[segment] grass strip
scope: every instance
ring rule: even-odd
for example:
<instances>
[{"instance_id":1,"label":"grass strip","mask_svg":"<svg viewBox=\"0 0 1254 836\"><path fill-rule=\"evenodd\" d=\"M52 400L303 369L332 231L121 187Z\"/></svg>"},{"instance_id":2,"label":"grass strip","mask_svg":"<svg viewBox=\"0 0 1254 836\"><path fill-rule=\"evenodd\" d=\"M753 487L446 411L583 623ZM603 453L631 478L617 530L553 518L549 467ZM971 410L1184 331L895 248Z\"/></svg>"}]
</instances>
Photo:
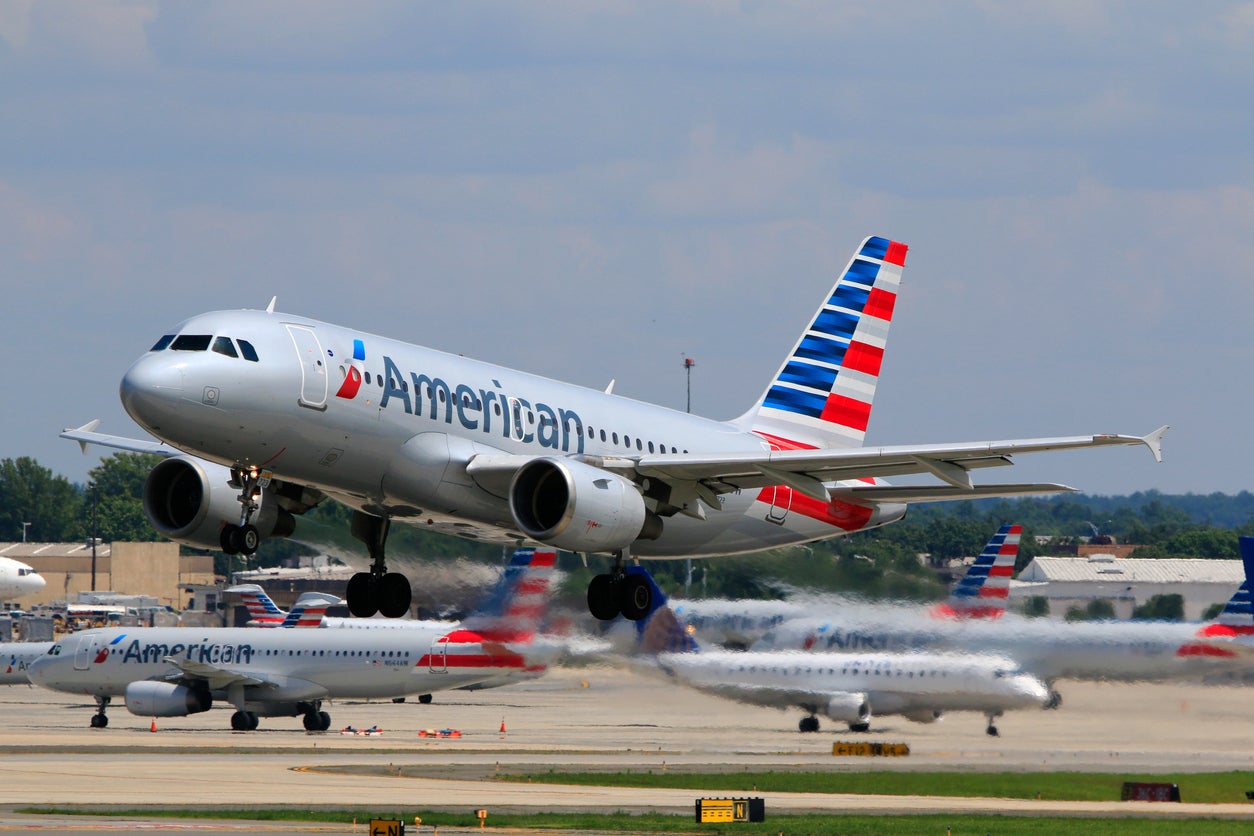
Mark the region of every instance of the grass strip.
<instances>
[{"instance_id":1,"label":"grass strip","mask_svg":"<svg viewBox=\"0 0 1254 836\"><path fill-rule=\"evenodd\" d=\"M501 828L558 832L566 830L636 833L699 834L703 836L768 836L803 834L814 836L917 836L924 833L942 836L1041 836L1062 833L1079 836L1121 836L1130 832L1152 836L1234 836L1251 832L1249 821L1207 818L1163 819L1132 816L1111 818L1079 817L1031 817L988 815L772 815L768 806L765 823L724 825L694 823L694 817L656 814L495 814L489 811L488 829ZM322 822L366 825L371 818L402 819L411 828L415 816L421 817L424 827L477 828L479 823L473 812L372 810L218 809L76 808L26 808L17 812L34 815L105 815L132 818L156 817L264 821Z\"/></svg>"},{"instance_id":2,"label":"grass strip","mask_svg":"<svg viewBox=\"0 0 1254 836\"><path fill-rule=\"evenodd\" d=\"M691 773L655 770L624 772L543 772L499 776L497 780L589 786L611 786L747 793L788 792L873 795L903 795L1037 799L1064 801L1119 801L1124 781L1139 781L1178 784L1182 801L1192 803L1246 803L1246 791L1254 791L1254 771L1169 774L1126 774L1066 772L1047 773L873 772L797 772Z\"/></svg>"}]
</instances>

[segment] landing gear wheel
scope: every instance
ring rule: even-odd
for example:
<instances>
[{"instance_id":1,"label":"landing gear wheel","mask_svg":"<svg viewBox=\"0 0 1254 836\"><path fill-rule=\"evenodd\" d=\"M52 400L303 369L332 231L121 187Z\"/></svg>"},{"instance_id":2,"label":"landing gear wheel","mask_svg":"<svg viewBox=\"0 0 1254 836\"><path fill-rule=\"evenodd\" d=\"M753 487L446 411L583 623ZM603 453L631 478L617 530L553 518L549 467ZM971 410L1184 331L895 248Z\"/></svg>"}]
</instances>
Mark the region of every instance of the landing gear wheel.
<instances>
[{"instance_id":1,"label":"landing gear wheel","mask_svg":"<svg viewBox=\"0 0 1254 836\"><path fill-rule=\"evenodd\" d=\"M616 586L611 575L607 574L600 574L595 576L589 584L587 592L587 602L590 613L600 621L611 621L619 615L620 609Z\"/></svg>"},{"instance_id":2,"label":"landing gear wheel","mask_svg":"<svg viewBox=\"0 0 1254 836\"><path fill-rule=\"evenodd\" d=\"M108 719L107 715L101 714L97 714L92 716L90 723L91 728L105 728L108 724Z\"/></svg>"},{"instance_id":3,"label":"landing gear wheel","mask_svg":"<svg viewBox=\"0 0 1254 836\"><path fill-rule=\"evenodd\" d=\"M331 723L331 717L327 711L319 711L317 716L319 720L319 726L318 730L323 731L329 730Z\"/></svg>"},{"instance_id":4,"label":"landing gear wheel","mask_svg":"<svg viewBox=\"0 0 1254 836\"><path fill-rule=\"evenodd\" d=\"M818 718L814 716L802 717L799 723L799 731L803 733L810 733L819 731L820 725Z\"/></svg>"},{"instance_id":5,"label":"landing gear wheel","mask_svg":"<svg viewBox=\"0 0 1254 836\"><path fill-rule=\"evenodd\" d=\"M258 529L250 523L238 528L235 537L235 541L238 548L239 552L246 556L250 556L256 553L261 538Z\"/></svg>"},{"instance_id":6,"label":"landing gear wheel","mask_svg":"<svg viewBox=\"0 0 1254 836\"><path fill-rule=\"evenodd\" d=\"M990 723L986 729L986 734L990 736L997 737L999 736L999 731L996 726Z\"/></svg>"},{"instance_id":7,"label":"landing gear wheel","mask_svg":"<svg viewBox=\"0 0 1254 836\"><path fill-rule=\"evenodd\" d=\"M853 722L848 724L851 732L863 733L869 731L870 725L868 722Z\"/></svg>"},{"instance_id":8,"label":"landing gear wheel","mask_svg":"<svg viewBox=\"0 0 1254 836\"><path fill-rule=\"evenodd\" d=\"M633 621L639 621L649 614L652 603L652 591L647 580L642 575L627 575L618 585L618 598L622 614L627 619Z\"/></svg>"},{"instance_id":9,"label":"landing gear wheel","mask_svg":"<svg viewBox=\"0 0 1254 836\"><path fill-rule=\"evenodd\" d=\"M367 572L354 573L347 584L346 595L349 610L352 616L360 618L370 618L378 612L378 605L375 599L373 578L371 574Z\"/></svg>"},{"instance_id":10,"label":"landing gear wheel","mask_svg":"<svg viewBox=\"0 0 1254 836\"><path fill-rule=\"evenodd\" d=\"M412 599L411 587L408 580L402 573L390 572L383 576L375 586L376 599L379 612L387 618L400 618L408 613Z\"/></svg>"},{"instance_id":11,"label":"landing gear wheel","mask_svg":"<svg viewBox=\"0 0 1254 836\"><path fill-rule=\"evenodd\" d=\"M433 698L431 694L423 694L418 696L419 704L430 704Z\"/></svg>"},{"instance_id":12,"label":"landing gear wheel","mask_svg":"<svg viewBox=\"0 0 1254 836\"><path fill-rule=\"evenodd\" d=\"M245 731L250 729L248 712L241 711L237 711L232 714L231 721L231 726L234 731Z\"/></svg>"},{"instance_id":13,"label":"landing gear wheel","mask_svg":"<svg viewBox=\"0 0 1254 836\"><path fill-rule=\"evenodd\" d=\"M1049 693L1048 698L1043 707L1046 709L1056 709L1060 707L1063 699L1061 693L1056 690L1051 689Z\"/></svg>"},{"instance_id":14,"label":"landing gear wheel","mask_svg":"<svg viewBox=\"0 0 1254 836\"><path fill-rule=\"evenodd\" d=\"M321 725L321 719L318 712L311 711L303 714L303 726L308 731L317 731L324 730Z\"/></svg>"},{"instance_id":15,"label":"landing gear wheel","mask_svg":"<svg viewBox=\"0 0 1254 836\"><path fill-rule=\"evenodd\" d=\"M232 524L228 524L223 526L220 533L220 546L222 551L228 555L235 555L239 553L238 535L239 527Z\"/></svg>"}]
</instances>

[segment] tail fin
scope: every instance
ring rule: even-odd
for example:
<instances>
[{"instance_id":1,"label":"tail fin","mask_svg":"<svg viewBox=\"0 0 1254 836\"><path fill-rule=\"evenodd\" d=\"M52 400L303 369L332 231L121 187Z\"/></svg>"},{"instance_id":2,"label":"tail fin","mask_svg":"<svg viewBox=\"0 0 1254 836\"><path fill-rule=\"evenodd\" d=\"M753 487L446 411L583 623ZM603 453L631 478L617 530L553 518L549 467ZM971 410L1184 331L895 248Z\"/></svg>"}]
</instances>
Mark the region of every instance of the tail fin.
<instances>
[{"instance_id":1,"label":"tail fin","mask_svg":"<svg viewBox=\"0 0 1254 836\"><path fill-rule=\"evenodd\" d=\"M751 423L751 428L778 449L858 447L863 443L908 246L879 237L865 239L757 404L741 420Z\"/></svg>"},{"instance_id":2,"label":"tail fin","mask_svg":"<svg viewBox=\"0 0 1254 836\"><path fill-rule=\"evenodd\" d=\"M1216 621L1203 627L1199 634L1205 637L1254 635L1254 605L1251 600L1250 586L1254 580L1254 537L1243 536L1238 539L1244 568L1245 580L1229 600Z\"/></svg>"},{"instance_id":3,"label":"tail fin","mask_svg":"<svg viewBox=\"0 0 1254 836\"><path fill-rule=\"evenodd\" d=\"M556 552L526 548L516 550L497 583L476 608L460 625L461 629L474 632L484 639L506 642L528 641L535 635L547 614L556 559Z\"/></svg>"},{"instance_id":4,"label":"tail fin","mask_svg":"<svg viewBox=\"0 0 1254 836\"><path fill-rule=\"evenodd\" d=\"M650 610L643 618L636 622L639 652L650 655L667 652L697 652L699 648L687 625L667 604L667 597L654 580L649 572L641 566L630 566L625 570L628 574L642 576L651 588L652 596Z\"/></svg>"},{"instance_id":5,"label":"tail fin","mask_svg":"<svg viewBox=\"0 0 1254 836\"><path fill-rule=\"evenodd\" d=\"M997 618L1004 614L1009 591L1010 580L1016 561L1022 529L1021 525L1003 525L988 542L984 549L955 586L946 604L938 608L934 615L963 618Z\"/></svg>"},{"instance_id":6,"label":"tail fin","mask_svg":"<svg viewBox=\"0 0 1254 836\"><path fill-rule=\"evenodd\" d=\"M275 603L265 592L262 587L256 584L243 584L228 588L224 591L239 594L249 613L249 626L258 626L273 627L278 626L287 618L288 613L279 608Z\"/></svg>"},{"instance_id":7,"label":"tail fin","mask_svg":"<svg viewBox=\"0 0 1254 836\"><path fill-rule=\"evenodd\" d=\"M327 610L331 606L342 604L342 599L328 593L316 592L307 592L300 596L279 626L283 628L302 627L320 627Z\"/></svg>"}]
</instances>

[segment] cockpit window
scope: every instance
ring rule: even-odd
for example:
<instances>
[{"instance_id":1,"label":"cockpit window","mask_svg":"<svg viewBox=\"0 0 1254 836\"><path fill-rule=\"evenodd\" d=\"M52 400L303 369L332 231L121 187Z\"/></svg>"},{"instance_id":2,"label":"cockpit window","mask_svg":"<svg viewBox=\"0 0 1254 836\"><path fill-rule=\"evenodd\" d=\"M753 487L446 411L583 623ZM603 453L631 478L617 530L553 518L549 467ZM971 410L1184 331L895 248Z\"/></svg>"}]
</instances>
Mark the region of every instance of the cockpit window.
<instances>
[{"instance_id":1,"label":"cockpit window","mask_svg":"<svg viewBox=\"0 0 1254 836\"><path fill-rule=\"evenodd\" d=\"M149 351L161 351L167 348L176 336L172 334L168 334L161 337L153 346Z\"/></svg>"},{"instance_id":2,"label":"cockpit window","mask_svg":"<svg viewBox=\"0 0 1254 836\"><path fill-rule=\"evenodd\" d=\"M237 358L239 356L231 339L224 336L217 336L213 343L212 350L217 353L233 358Z\"/></svg>"},{"instance_id":3,"label":"cockpit window","mask_svg":"<svg viewBox=\"0 0 1254 836\"><path fill-rule=\"evenodd\" d=\"M252 344L245 340L241 339L238 342L240 352L246 360L253 362L258 362L259 358Z\"/></svg>"},{"instance_id":4,"label":"cockpit window","mask_svg":"<svg viewBox=\"0 0 1254 836\"><path fill-rule=\"evenodd\" d=\"M171 349L177 351L204 351L209 348L212 337L211 335L198 335L184 334L177 337L173 342Z\"/></svg>"}]
</instances>

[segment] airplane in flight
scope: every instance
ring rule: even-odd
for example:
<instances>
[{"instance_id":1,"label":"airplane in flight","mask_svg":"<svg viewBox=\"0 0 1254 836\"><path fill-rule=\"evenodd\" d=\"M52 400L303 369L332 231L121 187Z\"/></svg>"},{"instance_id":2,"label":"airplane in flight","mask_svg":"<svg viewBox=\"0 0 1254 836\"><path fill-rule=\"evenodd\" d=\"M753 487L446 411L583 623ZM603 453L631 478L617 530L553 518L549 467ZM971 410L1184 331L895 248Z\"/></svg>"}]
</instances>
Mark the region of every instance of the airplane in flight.
<instances>
[{"instance_id":1,"label":"airplane in flight","mask_svg":"<svg viewBox=\"0 0 1254 836\"><path fill-rule=\"evenodd\" d=\"M816 608L831 607L829 601L693 599L671 602L672 611L704 639L727 649L748 649L768 632L795 619L811 618ZM996 618L1004 614L1009 585L1018 553L1022 526L1008 524L1000 527L952 589L948 600L934 607L930 615L940 618ZM840 603L841 611L868 610L886 606L848 600ZM896 610L900 604L889 605Z\"/></svg>"},{"instance_id":2,"label":"airplane in flight","mask_svg":"<svg viewBox=\"0 0 1254 836\"><path fill-rule=\"evenodd\" d=\"M915 722L932 723L948 711L977 711L987 716L987 734L998 735L995 719L1008 710L1043 707L1050 692L1041 680L1021 670L1015 662L994 653L879 652L857 653L703 650L665 602L667 596L654 586L653 600L662 604L640 627L640 646L665 673L691 688L748 704L786 709L801 708L808 714L798 723L801 732L819 731L819 714L848 724L850 731L868 731L872 715L901 715ZM653 581L642 567L629 567L628 571Z\"/></svg>"},{"instance_id":3,"label":"airplane in flight","mask_svg":"<svg viewBox=\"0 0 1254 836\"><path fill-rule=\"evenodd\" d=\"M94 697L98 708L90 723L94 729L108 726L107 708L114 696L124 696L127 709L138 716L184 716L209 710L216 699L233 704L232 729L255 730L260 716L303 716L304 728L313 731L330 729L331 720L322 703L329 699L395 698L457 688L533 670L548 663L555 649L535 640L533 625L543 614L551 589L547 572L539 572L525 586L503 578L488 599L504 601L500 616L448 630L448 625L426 630L327 630L232 628L107 628L87 630L63 638L27 666L30 681L48 689ZM551 570L554 554L525 549L516 559L535 560Z\"/></svg>"},{"instance_id":4,"label":"airplane in flight","mask_svg":"<svg viewBox=\"0 0 1254 836\"><path fill-rule=\"evenodd\" d=\"M45 580L34 568L23 562L7 557L0 557L0 601L12 600L43 590L46 584Z\"/></svg>"},{"instance_id":5,"label":"airplane in flight","mask_svg":"<svg viewBox=\"0 0 1254 836\"><path fill-rule=\"evenodd\" d=\"M305 317L264 310L220 311L194 316L169 330L124 373L120 401L132 419L160 441L132 439L96 432L98 420L61 434L77 442L164 455L144 485L144 510L157 532L180 543L251 555L262 538L292 535L299 516L329 497L354 509L351 532L368 547L371 568L352 577L345 594L352 615L402 617L412 601L408 578L387 568L385 546L391 521L399 521L481 541L538 544L567 551L611 555L612 569L590 580L588 609L601 620L641 618L649 610L648 587L624 569L634 558L673 559L734 554L791 545L881 526L903 518L908 503L1072 491L1060 483L975 485L971 471L1010 465L1017 454L1144 443L1159 460L1165 426L1145 436L1098 434L1067 437L862 447L908 247L874 236L863 241L755 403L735 420L714 420L571 384ZM931 475L935 484L894 487L884 479L905 474Z\"/></svg>"}]
</instances>

